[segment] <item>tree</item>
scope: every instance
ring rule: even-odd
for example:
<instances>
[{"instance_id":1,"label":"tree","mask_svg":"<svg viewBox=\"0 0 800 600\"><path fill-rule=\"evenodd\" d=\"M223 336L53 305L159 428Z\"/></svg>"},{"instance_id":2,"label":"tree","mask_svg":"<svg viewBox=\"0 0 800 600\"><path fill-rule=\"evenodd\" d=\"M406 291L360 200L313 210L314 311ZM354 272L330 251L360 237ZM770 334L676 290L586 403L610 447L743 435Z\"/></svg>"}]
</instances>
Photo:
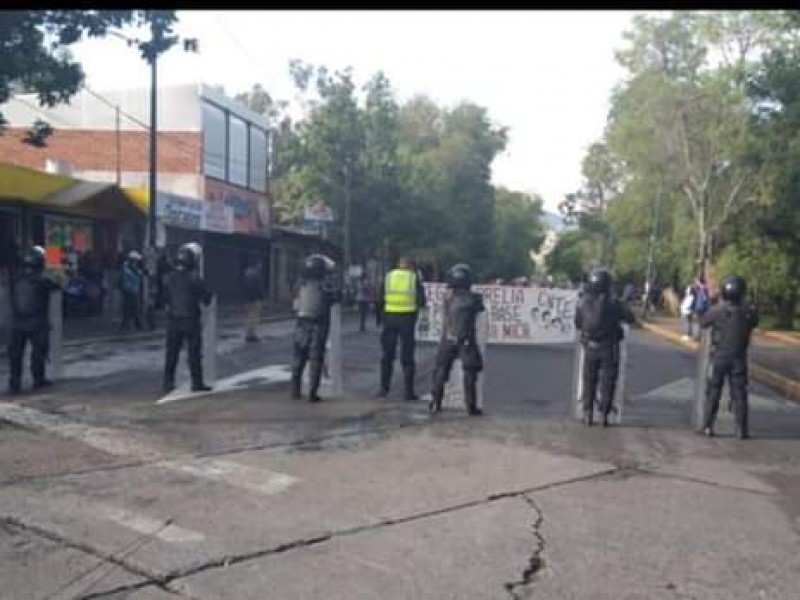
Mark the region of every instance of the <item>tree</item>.
<instances>
[{"instance_id":1,"label":"tree","mask_svg":"<svg viewBox=\"0 0 800 600\"><path fill-rule=\"evenodd\" d=\"M533 264L530 252L538 250L544 238L544 227L541 220L543 200L539 197L512 191L500 186L495 192L494 216L496 235L496 257L493 264L492 276L508 280L531 274Z\"/></svg>"},{"instance_id":2,"label":"tree","mask_svg":"<svg viewBox=\"0 0 800 600\"><path fill-rule=\"evenodd\" d=\"M6 102L16 86L37 94L41 105L51 107L72 97L81 87L84 75L79 64L65 51L67 47L81 40L84 34L90 37L103 37L111 27L151 24L156 35L153 40L140 46L144 57L161 54L177 40L172 34L172 27L177 20L174 11L88 10L31 10L27 11L1 11L0 16L0 103Z\"/></svg>"}]
</instances>

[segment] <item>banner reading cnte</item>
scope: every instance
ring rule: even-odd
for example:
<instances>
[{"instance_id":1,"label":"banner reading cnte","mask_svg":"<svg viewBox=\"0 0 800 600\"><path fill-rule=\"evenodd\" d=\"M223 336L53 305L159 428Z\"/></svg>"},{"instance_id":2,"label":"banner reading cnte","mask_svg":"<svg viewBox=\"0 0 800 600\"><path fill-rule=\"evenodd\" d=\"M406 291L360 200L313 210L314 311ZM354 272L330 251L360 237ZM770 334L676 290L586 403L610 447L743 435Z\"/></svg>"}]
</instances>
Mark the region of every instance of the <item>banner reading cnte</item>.
<instances>
[{"instance_id":1,"label":"banner reading cnte","mask_svg":"<svg viewBox=\"0 0 800 600\"><path fill-rule=\"evenodd\" d=\"M574 320L578 299L578 291L532 287L516 287L492 285L474 285L471 290L482 294L489 321L488 344L538 344L571 343L576 339ZM421 312L417 325L416 338L421 341L438 342L442 331L443 311L443 301L447 289L444 283L425 283L428 310Z\"/></svg>"}]
</instances>

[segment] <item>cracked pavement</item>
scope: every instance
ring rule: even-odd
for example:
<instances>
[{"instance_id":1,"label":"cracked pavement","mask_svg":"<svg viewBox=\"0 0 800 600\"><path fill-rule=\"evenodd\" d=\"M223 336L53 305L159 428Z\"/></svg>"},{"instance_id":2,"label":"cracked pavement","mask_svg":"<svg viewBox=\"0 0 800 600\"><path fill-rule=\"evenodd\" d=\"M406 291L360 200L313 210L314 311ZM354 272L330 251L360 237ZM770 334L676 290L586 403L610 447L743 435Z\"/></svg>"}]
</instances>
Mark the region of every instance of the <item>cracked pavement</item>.
<instances>
[{"instance_id":1,"label":"cracked pavement","mask_svg":"<svg viewBox=\"0 0 800 600\"><path fill-rule=\"evenodd\" d=\"M800 583L800 411L761 386L753 386L753 439L743 444L731 438L731 415L721 414L717 439L699 438L688 429L691 357L643 333L633 334L626 419L621 427L584 429L567 415L572 351L564 347L490 347L487 359L486 417L472 420L456 409L430 418L423 403L375 400L378 335L354 332L351 321L345 326L346 397L316 405L288 400L286 382L257 382L234 391L157 405L161 353L151 340L125 349L77 348L68 358L72 376L50 392L0 405L0 598L9 600L87 598L139 600L196 599L473 599L796 598ZM221 347L220 376L288 362L289 328L279 322L263 327L264 344L246 345L232 332ZM426 392L432 348L419 347L419 392Z\"/></svg>"}]
</instances>

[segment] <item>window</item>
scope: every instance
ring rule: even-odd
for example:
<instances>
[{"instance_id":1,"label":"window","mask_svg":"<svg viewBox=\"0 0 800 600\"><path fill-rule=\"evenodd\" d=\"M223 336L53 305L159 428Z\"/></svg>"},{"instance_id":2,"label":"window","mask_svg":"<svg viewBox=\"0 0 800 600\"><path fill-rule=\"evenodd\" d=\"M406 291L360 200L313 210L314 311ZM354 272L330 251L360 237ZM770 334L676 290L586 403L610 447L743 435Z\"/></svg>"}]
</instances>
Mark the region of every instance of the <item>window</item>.
<instances>
[{"instance_id":1,"label":"window","mask_svg":"<svg viewBox=\"0 0 800 600\"><path fill-rule=\"evenodd\" d=\"M245 187L248 185L248 141L247 124L243 120L232 115L229 115L228 175L228 182Z\"/></svg>"},{"instance_id":2,"label":"window","mask_svg":"<svg viewBox=\"0 0 800 600\"><path fill-rule=\"evenodd\" d=\"M265 131L256 127L251 125L250 130L250 178L249 187L254 190L260 192L266 192L267 186L267 137Z\"/></svg>"},{"instance_id":3,"label":"window","mask_svg":"<svg viewBox=\"0 0 800 600\"><path fill-rule=\"evenodd\" d=\"M203 105L204 159L204 174L225 180L226 150L226 113L221 109L204 101Z\"/></svg>"}]
</instances>

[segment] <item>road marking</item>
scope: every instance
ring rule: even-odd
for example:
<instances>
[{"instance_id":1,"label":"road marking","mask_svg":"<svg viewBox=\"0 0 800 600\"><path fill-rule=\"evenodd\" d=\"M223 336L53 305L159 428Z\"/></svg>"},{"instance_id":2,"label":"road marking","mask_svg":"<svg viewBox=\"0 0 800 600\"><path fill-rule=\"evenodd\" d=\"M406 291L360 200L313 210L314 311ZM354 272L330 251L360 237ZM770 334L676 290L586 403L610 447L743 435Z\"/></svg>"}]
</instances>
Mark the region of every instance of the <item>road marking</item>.
<instances>
[{"instance_id":1,"label":"road marking","mask_svg":"<svg viewBox=\"0 0 800 600\"><path fill-rule=\"evenodd\" d=\"M648 400L652 399L665 400L680 404L694 401L695 382L692 378L684 377L639 395L633 400ZM800 407L779 397L768 397L750 392L748 396L749 407L763 410L785 412L800 412ZM727 383L723 391L722 401L726 407L729 396Z\"/></svg>"},{"instance_id":2,"label":"road marking","mask_svg":"<svg viewBox=\"0 0 800 600\"><path fill-rule=\"evenodd\" d=\"M149 534L168 543L184 544L201 542L206 538L200 533L180 527L172 523L164 527L164 520L155 519L147 516L135 513L129 510L107 505L96 504L91 506L91 511L84 511L98 518L109 521L142 534Z\"/></svg>"},{"instance_id":3,"label":"road marking","mask_svg":"<svg viewBox=\"0 0 800 600\"><path fill-rule=\"evenodd\" d=\"M156 401L158 405L182 400L238 390L266 384L289 381L291 377L291 371L289 365L271 365L238 374L227 378L219 380L215 383L212 390L207 392L192 392L188 383L181 386L169 394Z\"/></svg>"},{"instance_id":4,"label":"road marking","mask_svg":"<svg viewBox=\"0 0 800 600\"><path fill-rule=\"evenodd\" d=\"M238 487L264 495L275 495L284 491L297 482L299 478L286 474L244 464L218 459L206 459L173 460L158 464L157 466L176 471L188 473L194 476Z\"/></svg>"},{"instance_id":5,"label":"road marking","mask_svg":"<svg viewBox=\"0 0 800 600\"><path fill-rule=\"evenodd\" d=\"M131 439L122 437L118 430L80 424L68 420L60 415L45 413L28 407L6 402L0 402L0 418L16 425L43 430L65 438L77 440L93 448L115 456L131 456L144 460L156 458L164 454L147 445Z\"/></svg>"}]
</instances>

